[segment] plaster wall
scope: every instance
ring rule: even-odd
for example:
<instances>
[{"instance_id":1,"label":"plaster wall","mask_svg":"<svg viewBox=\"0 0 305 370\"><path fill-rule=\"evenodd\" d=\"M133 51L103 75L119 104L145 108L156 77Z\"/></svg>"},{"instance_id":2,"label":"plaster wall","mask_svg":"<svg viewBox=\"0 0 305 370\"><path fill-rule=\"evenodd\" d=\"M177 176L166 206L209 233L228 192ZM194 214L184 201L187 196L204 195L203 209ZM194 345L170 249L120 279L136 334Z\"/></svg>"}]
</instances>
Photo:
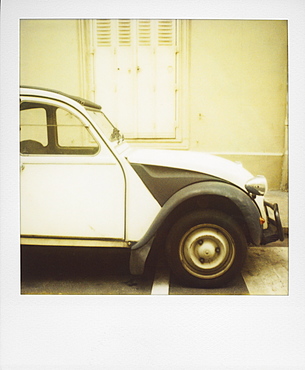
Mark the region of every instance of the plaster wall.
<instances>
[{"instance_id":1,"label":"plaster wall","mask_svg":"<svg viewBox=\"0 0 305 370\"><path fill-rule=\"evenodd\" d=\"M190 28L190 48L189 83L190 99L190 149L215 153L231 159L241 161L251 172L265 175L268 179L270 188L277 188L281 186L282 173L288 170L283 169L286 137L285 132L285 127L287 112L287 21L192 20Z\"/></svg>"}]
</instances>

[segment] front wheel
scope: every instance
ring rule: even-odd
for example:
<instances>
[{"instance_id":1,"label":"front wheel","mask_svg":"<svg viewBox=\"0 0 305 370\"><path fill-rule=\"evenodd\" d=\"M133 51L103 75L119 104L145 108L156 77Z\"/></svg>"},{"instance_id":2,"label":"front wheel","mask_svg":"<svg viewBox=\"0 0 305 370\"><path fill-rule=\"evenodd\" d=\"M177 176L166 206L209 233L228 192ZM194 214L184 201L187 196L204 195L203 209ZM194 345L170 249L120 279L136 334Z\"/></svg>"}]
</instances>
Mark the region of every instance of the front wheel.
<instances>
[{"instance_id":1,"label":"front wheel","mask_svg":"<svg viewBox=\"0 0 305 370\"><path fill-rule=\"evenodd\" d=\"M246 257L247 249L247 243L244 235L236 221L226 214L215 210L203 210L193 212L182 217L174 224L169 233L166 246L168 261L172 271L181 282L188 285L204 288L210 288L219 287L230 281L241 269Z\"/></svg>"}]
</instances>

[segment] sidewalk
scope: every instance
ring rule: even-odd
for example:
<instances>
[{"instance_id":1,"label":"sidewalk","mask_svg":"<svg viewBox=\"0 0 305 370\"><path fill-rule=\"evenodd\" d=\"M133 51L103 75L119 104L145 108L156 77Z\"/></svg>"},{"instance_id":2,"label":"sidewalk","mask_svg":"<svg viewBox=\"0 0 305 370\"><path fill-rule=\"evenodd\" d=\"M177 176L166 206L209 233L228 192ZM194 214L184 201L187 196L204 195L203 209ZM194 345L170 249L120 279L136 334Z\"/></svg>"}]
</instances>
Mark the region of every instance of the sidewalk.
<instances>
[{"instance_id":1,"label":"sidewalk","mask_svg":"<svg viewBox=\"0 0 305 370\"><path fill-rule=\"evenodd\" d=\"M288 234L289 224L289 213L288 200L289 194L288 192L277 190L279 191L268 191L265 197L266 200L271 203L277 203L278 205L282 224L285 234Z\"/></svg>"}]
</instances>

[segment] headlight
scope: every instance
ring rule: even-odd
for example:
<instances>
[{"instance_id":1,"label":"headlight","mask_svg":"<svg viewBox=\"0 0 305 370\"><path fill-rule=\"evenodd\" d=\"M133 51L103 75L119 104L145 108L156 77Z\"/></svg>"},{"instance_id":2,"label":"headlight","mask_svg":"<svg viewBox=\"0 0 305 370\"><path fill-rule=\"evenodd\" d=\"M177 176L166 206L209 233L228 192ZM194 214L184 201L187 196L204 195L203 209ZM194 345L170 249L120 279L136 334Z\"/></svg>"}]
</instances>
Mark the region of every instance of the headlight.
<instances>
[{"instance_id":1,"label":"headlight","mask_svg":"<svg viewBox=\"0 0 305 370\"><path fill-rule=\"evenodd\" d=\"M267 191L267 181L265 177L260 175L257 176L249 180L245 185L245 187L249 193L251 193L255 195L264 195Z\"/></svg>"}]
</instances>

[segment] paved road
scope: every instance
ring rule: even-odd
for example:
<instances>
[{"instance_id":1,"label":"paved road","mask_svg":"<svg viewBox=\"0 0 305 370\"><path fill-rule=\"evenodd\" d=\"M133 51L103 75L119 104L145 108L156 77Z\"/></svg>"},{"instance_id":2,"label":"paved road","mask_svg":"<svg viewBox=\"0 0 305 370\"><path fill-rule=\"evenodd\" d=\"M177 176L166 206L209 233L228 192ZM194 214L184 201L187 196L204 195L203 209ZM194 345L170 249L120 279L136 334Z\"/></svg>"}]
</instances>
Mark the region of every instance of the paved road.
<instances>
[{"instance_id":1,"label":"paved road","mask_svg":"<svg viewBox=\"0 0 305 370\"><path fill-rule=\"evenodd\" d=\"M116 249L80 248L76 249L64 248L55 248L23 247L21 255L22 268L21 279L21 294L34 294L115 295L148 295L155 294L184 295L205 295L209 294L218 295L288 295L288 238L283 242L276 242L264 247L250 247L246 263L241 275L239 276L227 286L220 289L198 289L183 287L171 276L167 267L163 262L151 263L145 275L137 277L130 275L128 268L129 254L128 250Z\"/></svg>"}]
</instances>

